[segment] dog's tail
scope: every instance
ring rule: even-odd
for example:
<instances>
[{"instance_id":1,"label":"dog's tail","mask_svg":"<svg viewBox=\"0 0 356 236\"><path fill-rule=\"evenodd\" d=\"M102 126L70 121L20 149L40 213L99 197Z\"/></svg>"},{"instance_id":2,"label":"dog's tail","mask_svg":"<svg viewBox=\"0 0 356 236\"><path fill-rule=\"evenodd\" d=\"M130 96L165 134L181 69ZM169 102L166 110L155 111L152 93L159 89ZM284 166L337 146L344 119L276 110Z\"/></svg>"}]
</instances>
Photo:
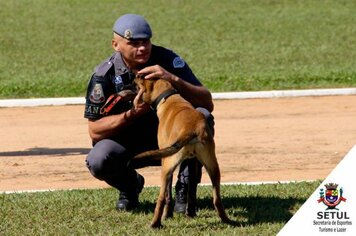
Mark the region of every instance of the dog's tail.
<instances>
[{"instance_id":1,"label":"dog's tail","mask_svg":"<svg viewBox=\"0 0 356 236\"><path fill-rule=\"evenodd\" d=\"M176 153L183 147L195 138L198 136L194 133L190 133L175 142L175 143L168 147L161 149L148 151L141 153L137 155L132 159L135 159L148 158L152 160L159 160L165 157L171 156L172 155Z\"/></svg>"}]
</instances>

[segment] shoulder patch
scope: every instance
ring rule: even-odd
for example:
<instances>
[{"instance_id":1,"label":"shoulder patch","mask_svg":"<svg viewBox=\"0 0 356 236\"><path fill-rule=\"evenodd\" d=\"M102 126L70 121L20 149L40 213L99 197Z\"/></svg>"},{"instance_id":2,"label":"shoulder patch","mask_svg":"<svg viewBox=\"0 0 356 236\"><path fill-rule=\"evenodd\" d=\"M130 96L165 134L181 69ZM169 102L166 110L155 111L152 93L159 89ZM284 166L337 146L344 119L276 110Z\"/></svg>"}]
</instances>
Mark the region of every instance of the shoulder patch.
<instances>
[{"instance_id":1,"label":"shoulder patch","mask_svg":"<svg viewBox=\"0 0 356 236\"><path fill-rule=\"evenodd\" d=\"M116 91L119 92L123 89L124 85L124 83L122 77L119 75L115 76L115 77L113 81L115 85Z\"/></svg>"},{"instance_id":2,"label":"shoulder patch","mask_svg":"<svg viewBox=\"0 0 356 236\"><path fill-rule=\"evenodd\" d=\"M89 98L91 102L96 103L101 103L105 101L105 98L102 86L100 83L96 83L91 92Z\"/></svg>"},{"instance_id":3,"label":"shoulder patch","mask_svg":"<svg viewBox=\"0 0 356 236\"><path fill-rule=\"evenodd\" d=\"M173 61L173 67L176 68L182 68L186 65L185 64L184 60L180 57L175 57Z\"/></svg>"}]
</instances>

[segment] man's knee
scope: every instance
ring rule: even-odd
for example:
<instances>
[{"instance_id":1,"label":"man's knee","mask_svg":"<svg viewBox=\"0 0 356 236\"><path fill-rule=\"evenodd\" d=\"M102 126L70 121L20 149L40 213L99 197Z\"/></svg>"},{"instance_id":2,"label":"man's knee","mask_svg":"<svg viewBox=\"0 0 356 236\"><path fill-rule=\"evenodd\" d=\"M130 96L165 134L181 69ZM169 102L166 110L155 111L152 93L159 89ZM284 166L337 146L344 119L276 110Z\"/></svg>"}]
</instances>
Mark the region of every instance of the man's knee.
<instances>
[{"instance_id":1,"label":"man's knee","mask_svg":"<svg viewBox=\"0 0 356 236\"><path fill-rule=\"evenodd\" d=\"M104 165L104 158L101 157L103 156L97 156L93 154L90 152L87 157L86 160L86 165L92 175L98 179L103 180L104 178L104 173L103 169Z\"/></svg>"},{"instance_id":2,"label":"man's knee","mask_svg":"<svg viewBox=\"0 0 356 236\"><path fill-rule=\"evenodd\" d=\"M215 127L214 117L208 110L202 107L197 107L196 110L202 113L204 116L210 129L212 131L213 137L214 135L214 125Z\"/></svg>"},{"instance_id":3,"label":"man's knee","mask_svg":"<svg viewBox=\"0 0 356 236\"><path fill-rule=\"evenodd\" d=\"M119 165L118 160L122 160L125 158L120 158L125 150L114 141L106 139L95 144L95 145L89 153L86 159L86 165L89 170L93 176L100 180L104 180L106 176L110 175L112 171L115 171L113 167Z\"/></svg>"}]
</instances>

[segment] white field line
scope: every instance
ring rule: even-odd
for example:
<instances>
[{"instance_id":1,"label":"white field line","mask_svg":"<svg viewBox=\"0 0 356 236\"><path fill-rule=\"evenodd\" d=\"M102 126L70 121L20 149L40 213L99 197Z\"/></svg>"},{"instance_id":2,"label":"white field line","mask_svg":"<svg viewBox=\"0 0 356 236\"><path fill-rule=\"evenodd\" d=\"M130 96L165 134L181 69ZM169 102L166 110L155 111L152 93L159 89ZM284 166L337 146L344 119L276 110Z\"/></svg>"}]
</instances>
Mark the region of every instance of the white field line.
<instances>
[{"instance_id":1,"label":"white field line","mask_svg":"<svg viewBox=\"0 0 356 236\"><path fill-rule=\"evenodd\" d=\"M214 100L231 99L242 99L265 98L274 98L293 97L316 96L324 96L347 95L356 95L356 88L337 88L333 89L318 89L296 90L281 90L267 91L245 92L235 92L213 93L212 94ZM85 97L69 97L67 98L47 98L25 99L0 99L0 107L21 107L61 105L80 105L85 104Z\"/></svg>"},{"instance_id":2,"label":"white field line","mask_svg":"<svg viewBox=\"0 0 356 236\"><path fill-rule=\"evenodd\" d=\"M260 185L279 184L288 184L293 183L310 182L317 181L315 180L305 180L297 181L291 180L293 181L274 181L254 182L231 182L221 183L221 185L231 186L234 185L246 185L250 186L255 185ZM76 189L49 189L29 190L24 190L4 191L0 191L0 194L12 194L31 193L49 192L60 191L64 191L83 190L91 190L95 189L95 188L91 189L87 188L80 188ZM160 185L147 185L149 186L145 186L145 188L154 187L160 187ZM211 186L210 182L209 184L199 184L199 186ZM102 188L97 188L98 189L104 189Z\"/></svg>"}]
</instances>

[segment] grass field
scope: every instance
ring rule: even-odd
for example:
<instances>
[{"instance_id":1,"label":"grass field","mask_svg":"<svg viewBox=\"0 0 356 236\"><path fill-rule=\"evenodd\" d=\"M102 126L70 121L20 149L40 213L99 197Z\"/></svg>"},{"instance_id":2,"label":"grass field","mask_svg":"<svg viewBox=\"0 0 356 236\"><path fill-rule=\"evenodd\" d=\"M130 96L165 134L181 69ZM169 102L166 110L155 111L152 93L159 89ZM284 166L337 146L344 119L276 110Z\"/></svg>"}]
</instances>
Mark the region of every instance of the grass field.
<instances>
[{"instance_id":1,"label":"grass field","mask_svg":"<svg viewBox=\"0 0 356 236\"><path fill-rule=\"evenodd\" d=\"M356 16L354 12L356 1L340 0L297 0L267 0L263 1L253 0L190 1L186 0L148 0L140 1L106 0L101 1L85 0L0 0L0 92L0 98L84 96L87 83L94 67L112 53L110 43L113 22L122 14L132 12L144 15L150 23L154 33L153 42L173 49L187 61L204 84L214 92L221 91L242 91L280 89L347 87L356 86Z\"/></svg>"},{"instance_id":2,"label":"grass field","mask_svg":"<svg viewBox=\"0 0 356 236\"><path fill-rule=\"evenodd\" d=\"M198 217L191 219L175 214L174 218L163 221L164 228L160 230L150 229L149 225L152 219L156 199L158 195L158 187L145 187L140 196L141 205L136 211L129 213L117 212L114 207L118 194L116 190L110 188L99 190L80 190L34 193L0 194L1 215L0 228L0 235L188 235L192 236L199 235L275 235L292 216L318 186L320 181L306 182L286 184L275 184L248 186L244 185L222 186L222 197L227 212L230 217L241 224L241 226L231 226L221 223L212 205L212 192L210 186L199 186L198 191Z\"/></svg>"}]
</instances>

